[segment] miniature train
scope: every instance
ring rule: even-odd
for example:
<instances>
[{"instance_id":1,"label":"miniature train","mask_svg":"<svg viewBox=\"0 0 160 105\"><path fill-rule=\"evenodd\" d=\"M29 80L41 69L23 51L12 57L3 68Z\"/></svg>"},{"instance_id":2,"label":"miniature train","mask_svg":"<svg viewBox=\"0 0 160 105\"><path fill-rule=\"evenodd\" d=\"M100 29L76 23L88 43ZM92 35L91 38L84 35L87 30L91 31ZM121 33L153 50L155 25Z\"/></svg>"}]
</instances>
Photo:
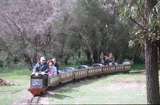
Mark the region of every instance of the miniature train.
<instances>
[{"instance_id":1,"label":"miniature train","mask_svg":"<svg viewBox=\"0 0 160 105\"><path fill-rule=\"evenodd\" d=\"M91 77L105 75L114 73L129 72L129 71L131 67L131 65L117 65L115 66L108 66L98 67L94 67L82 69L78 69L74 71L70 72L62 73L56 76L52 77L48 77L48 75L47 74L43 74L39 73L31 75L30 88L28 89L32 94L34 96L40 96L46 93L48 88L51 87L55 87L60 85L61 84L67 83L73 81L83 79L89 77Z\"/></svg>"}]
</instances>

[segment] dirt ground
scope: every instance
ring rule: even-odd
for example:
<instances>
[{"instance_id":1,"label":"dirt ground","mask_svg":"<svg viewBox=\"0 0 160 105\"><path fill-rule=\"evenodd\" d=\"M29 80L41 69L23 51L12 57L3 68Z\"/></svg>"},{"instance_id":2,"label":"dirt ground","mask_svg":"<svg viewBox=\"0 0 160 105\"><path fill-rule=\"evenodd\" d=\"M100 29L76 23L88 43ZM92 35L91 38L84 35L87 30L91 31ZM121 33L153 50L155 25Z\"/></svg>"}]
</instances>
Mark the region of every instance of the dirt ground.
<instances>
[{"instance_id":1,"label":"dirt ground","mask_svg":"<svg viewBox=\"0 0 160 105\"><path fill-rule=\"evenodd\" d=\"M13 83L12 82L1 79L0 80L0 86L10 86L15 84Z\"/></svg>"}]
</instances>

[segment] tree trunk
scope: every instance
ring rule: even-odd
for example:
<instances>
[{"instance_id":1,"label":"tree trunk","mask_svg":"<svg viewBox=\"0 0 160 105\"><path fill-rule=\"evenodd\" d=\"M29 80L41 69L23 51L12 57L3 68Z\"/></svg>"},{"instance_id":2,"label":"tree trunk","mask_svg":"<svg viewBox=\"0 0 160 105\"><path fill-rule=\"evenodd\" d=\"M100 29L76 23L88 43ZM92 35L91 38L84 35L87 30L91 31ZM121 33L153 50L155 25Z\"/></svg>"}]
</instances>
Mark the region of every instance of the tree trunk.
<instances>
[{"instance_id":1,"label":"tree trunk","mask_svg":"<svg viewBox=\"0 0 160 105\"><path fill-rule=\"evenodd\" d=\"M68 62L68 61L70 57L70 56L68 56L64 58L64 62L67 66ZM74 56L73 55L73 57L74 57Z\"/></svg>"},{"instance_id":2,"label":"tree trunk","mask_svg":"<svg viewBox=\"0 0 160 105\"><path fill-rule=\"evenodd\" d=\"M88 63L91 64L93 63L92 56L92 55L89 51L85 51L87 58Z\"/></svg>"},{"instance_id":3,"label":"tree trunk","mask_svg":"<svg viewBox=\"0 0 160 105\"><path fill-rule=\"evenodd\" d=\"M147 100L149 104L160 104L159 88L159 83L158 68L158 63L157 56L158 58L157 49L156 43L154 43L150 41L147 40L145 44L145 59L146 73L147 89Z\"/></svg>"},{"instance_id":4,"label":"tree trunk","mask_svg":"<svg viewBox=\"0 0 160 105\"><path fill-rule=\"evenodd\" d=\"M27 65L30 71L31 69L32 71L32 64L33 64L31 59L28 54L24 53L23 54L24 60Z\"/></svg>"},{"instance_id":5,"label":"tree trunk","mask_svg":"<svg viewBox=\"0 0 160 105\"><path fill-rule=\"evenodd\" d=\"M158 49L158 64L160 64L160 39L157 43Z\"/></svg>"},{"instance_id":6,"label":"tree trunk","mask_svg":"<svg viewBox=\"0 0 160 105\"><path fill-rule=\"evenodd\" d=\"M94 63L99 63L100 61L100 55L98 51L96 50L94 50L93 55Z\"/></svg>"}]
</instances>

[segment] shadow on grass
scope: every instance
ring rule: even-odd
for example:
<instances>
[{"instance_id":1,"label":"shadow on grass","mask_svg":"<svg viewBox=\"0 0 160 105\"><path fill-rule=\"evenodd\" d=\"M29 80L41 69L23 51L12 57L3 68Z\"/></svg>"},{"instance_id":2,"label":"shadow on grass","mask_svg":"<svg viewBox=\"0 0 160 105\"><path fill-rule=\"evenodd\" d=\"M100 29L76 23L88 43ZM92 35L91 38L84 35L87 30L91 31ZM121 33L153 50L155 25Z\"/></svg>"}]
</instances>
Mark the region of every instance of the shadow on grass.
<instances>
[{"instance_id":1,"label":"shadow on grass","mask_svg":"<svg viewBox=\"0 0 160 105\"><path fill-rule=\"evenodd\" d=\"M91 77L79 80L74 81L69 83L62 84L56 87L51 89L51 87L49 90L47 94L48 97L59 99L69 98L73 98L73 97L66 95L63 94L65 93L78 92L78 90L76 88L86 85L93 83L99 80L99 79L106 78L106 75L104 76ZM111 75L107 75L108 77L113 75L113 74ZM117 75L116 73L115 75Z\"/></svg>"},{"instance_id":2,"label":"shadow on grass","mask_svg":"<svg viewBox=\"0 0 160 105\"><path fill-rule=\"evenodd\" d=\"M52 94L51 92L46 95L49 97L50 97L58 99L70 98L74 98L73 97L62 94L58 93L56 93Z\"/></svg>"},{"instance_id":3,"label":"shadow on grass","mask_svg":"<svg viewBox=\"0 0 160 105\"><path fill-rule=\"evenodd\" d=\"M129 72L128 75L140 74L144 74L145 72L145 70L141 70L137 71L133 70Z\"/></svg>"},{"instance_id":4,"label":"shadow on grass","mask_svg":"<svg viewBox=\"0 0 160 105\"><path fill-rule=\"evenodd\" d=\"M65 95L63 94L65 93L78 92L78 90L76 88L86 85L96 82L101 79L103 79L107 77L113 76L114 74L114 76L123 74L124 75L132 75L141 74L145 72L143 71L133 71L135 70L131 71L127 73L118 73L103 75L101 76L91 77L79 80L73 81L68 83L62 84L56 87L51 89L50 87L49 92L47 96L54 98L60 99L69 98L73 98L73 97Z\"/></svg>"}]
</instances>

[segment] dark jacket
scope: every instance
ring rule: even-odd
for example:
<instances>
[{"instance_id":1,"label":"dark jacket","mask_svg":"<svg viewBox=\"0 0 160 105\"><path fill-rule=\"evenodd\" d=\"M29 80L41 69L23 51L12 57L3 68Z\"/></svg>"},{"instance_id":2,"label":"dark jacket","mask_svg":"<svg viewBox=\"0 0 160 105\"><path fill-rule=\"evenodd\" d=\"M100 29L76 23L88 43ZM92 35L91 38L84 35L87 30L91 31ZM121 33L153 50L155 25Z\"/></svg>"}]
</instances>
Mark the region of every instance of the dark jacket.
<instances>
[{"instance_id":1,"label":"dark jacket","mask_svg":"<svg viewBox=\"0 0 160 105\"><path fill-rule=\"evenodd\" d=\"M57 63L55 63L55 67L57 68L57 74L59 74L59 64Z\"/></svg>"},{"instance_id":2,"label":"dark jacket","mask_svg":"<svg viewBox=\"0 0 160 105\"><path fill-rule=\"evenodd\" d=\"M33 71L34 72L46 72L47 74L48 70L48 64L47 63L43 64L38 63L34 66Z\"/></svg>"}]
</instances>

